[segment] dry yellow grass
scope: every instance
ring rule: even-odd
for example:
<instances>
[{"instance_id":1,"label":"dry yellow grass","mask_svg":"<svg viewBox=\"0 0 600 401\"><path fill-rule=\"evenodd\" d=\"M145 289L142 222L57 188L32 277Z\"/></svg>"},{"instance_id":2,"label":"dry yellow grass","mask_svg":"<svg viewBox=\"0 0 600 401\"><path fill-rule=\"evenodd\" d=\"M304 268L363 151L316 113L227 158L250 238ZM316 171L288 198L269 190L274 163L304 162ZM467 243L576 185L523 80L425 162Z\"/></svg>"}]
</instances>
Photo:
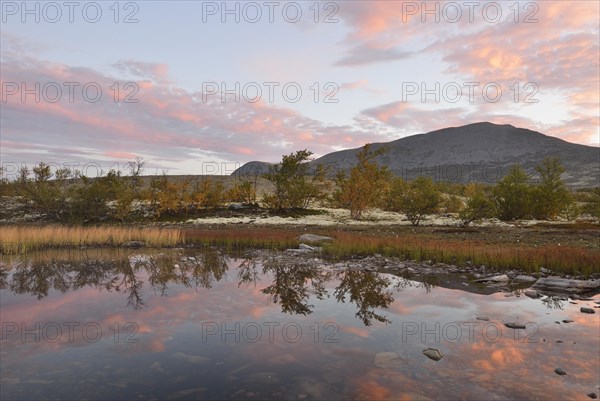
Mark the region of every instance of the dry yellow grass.
<instances>
[{"instance_id":1,"label":"dry yellow grass","mask_svg":"<svg viewBox=\"0 0 600 401\"><path fill-rule=\"evenodd\" d=\"M0 226L0 248L3 253L22 253L37 249L49 247L88 246L105 245L118 245L130 241L143 241L149 246L172 246L183 242L180 229L103 226L99 227L69 227L54 225L49 226Z\"/></svg>"}]
</instances>

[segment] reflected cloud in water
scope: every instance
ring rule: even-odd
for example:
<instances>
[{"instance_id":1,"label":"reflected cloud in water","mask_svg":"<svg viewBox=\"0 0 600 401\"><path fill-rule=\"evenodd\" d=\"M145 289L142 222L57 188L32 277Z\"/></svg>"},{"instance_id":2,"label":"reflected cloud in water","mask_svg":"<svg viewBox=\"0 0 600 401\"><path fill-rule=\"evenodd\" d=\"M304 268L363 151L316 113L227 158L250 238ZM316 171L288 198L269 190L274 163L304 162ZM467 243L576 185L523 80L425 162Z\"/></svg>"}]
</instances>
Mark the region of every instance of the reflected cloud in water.
<instances>
[{"instance_id":1,"label":"reflected cloud in water","mask_svg":"<svg viewBox=\"0 0 600 401\"><path fill-rule=\"evenodd\" d=\"M324 262L318 269L302 258L288 258L279 253L231 255L216 249L182 250L80 254L63 256L57 253L3 262L0 269L3 335L2 348L2 398L70 398L73 383L83 383L78 396L90 398L150 398L246 398L246 392L262 399L297 399L300 393L312 398L355 399L476 398L484 393L487 399L527 398L584 399L586 394L594 389L600 370L598 359L589 356L599 354L599 315L582 315L578 308L592 301L572 304L558 298L543 301L501 292L485 295L444 288L440 277L424 277L420 282L388 273L336 268ZM103 337L97 342L86 341L76 334L74 341L22 341L21 335L6 336L5 323L20 322L30 329L37 323L66 322L97 323L103 330ZM469 323L476 336L452 340L443 329ZM378 366L374 357L381 352L396 352L400 359L394 368ZM503 322L533 322L535 334L506 328ZM438 348L444 355L441 361L433 362L420 353L426 347ZM124 343L127 322L136 323L135 342ZM496 339L484 338L484 325L494 325L502 331ZM301 336L292 342L283 327L300 328ZM252 342L251 331L262 327L262 337ZM565 378L555 374L554 369L560 366L569 372ZM208 323L219 332L207 336ZM115 341L115 323L119 323L119 341ZM567 318L575 321L569 324L553 323ZM477 316L488 316L489 322L476 321ZM222 334L238 326L237 333Z\"/></svg>"}]
</instances>

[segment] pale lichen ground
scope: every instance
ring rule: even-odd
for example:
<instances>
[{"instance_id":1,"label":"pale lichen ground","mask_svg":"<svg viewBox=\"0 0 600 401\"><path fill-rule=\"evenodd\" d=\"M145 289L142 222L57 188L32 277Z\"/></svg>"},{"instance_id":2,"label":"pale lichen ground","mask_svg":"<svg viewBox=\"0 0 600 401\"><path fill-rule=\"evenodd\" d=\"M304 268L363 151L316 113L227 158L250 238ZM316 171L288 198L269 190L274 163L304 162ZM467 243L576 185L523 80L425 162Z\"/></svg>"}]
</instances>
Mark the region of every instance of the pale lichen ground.
<instances>
[{"instance_id":1,"label":"pale lichen ground","mask_svg":"<svg viewBox=\"0 0 600 401\"><path fill-rule=\"evenodd\" d=\"M322 214L309 215L300 217L260 216L234 217L215 217L192 219L188 220L187 224L199 226L206 225L249 224L269 226L291 225L310 226L337 226L341 225L360 226L380 225L385 226L412 225L404 214L375 209L370 211L360 220L354 220L350 218L349 211L344 209L319 208ZM460 226L461 222L456 215L428 215L420 222L420 226ZM496 219L487 219L471 225L482 227L488 226L501 227L512 227L516 224L503 222ZM520 220L518 225L533 225L541 222L534 220Z\"/></svg>"}]
</instances>

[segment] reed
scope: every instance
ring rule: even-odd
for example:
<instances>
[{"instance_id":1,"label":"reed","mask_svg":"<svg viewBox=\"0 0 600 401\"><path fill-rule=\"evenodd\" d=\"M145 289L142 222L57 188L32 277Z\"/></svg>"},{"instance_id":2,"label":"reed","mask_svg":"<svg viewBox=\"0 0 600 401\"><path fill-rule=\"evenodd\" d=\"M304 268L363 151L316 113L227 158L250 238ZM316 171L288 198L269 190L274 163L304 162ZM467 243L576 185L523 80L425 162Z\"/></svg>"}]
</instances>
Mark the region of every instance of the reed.
<instances>
[{"instance_id":1,"label":"reed","mask_svg":"<svg viewBox=\"0 0 600 401\"><path fill-rule=\"evenodd\" d=\"M376 254L410 260L439 262L460 265L470 263L474 265L485 265L490 268L499 270L519 269L534 273L544 266L557 272L588 275L595 272L600 272L600 252L596 249L572 246L557 247L553 245L543 246L487 243L483 241L465 240L454 240L404 234L397 236L340 231L316 230L315 233L335 237L335 242L322 244L325 255L334 258L345 258L353 256L366 256ZM242 229L220 228L215 229L184 230L185 243L221 246L228 249L261 248L280 250L297 246L299 231L285 228L246 228Z\"/></svg>"},{"instance_id":2,"label":"reed","mask_svg":"<svg viewBox=\"0 0 600 401\"><path fill-rule=\"evenodd\" d=\"M542 266L557 272L587 275L600 272L600 254L598 250L572 246L548 246L497 244L486 243L482 241L456 240L443 240L435 238L417 237L407 235L398 237L357 235L356 233L332 232L328 234L336 237L336 241L326 245L324 249L327 254L336 257L346 257L354 255L363 256L372 255L377 253L387 256L420 261L428 261L462 265L469 263L476 265L483 265L500 270L505 269L520 269L530 272L538 271Z\"/></svg>"},{"instance_id":3,"label":"reed","mask_svg":"<svg viewBox=\"0 0 600 401\"><path fill-rule=\"evenodd\" d=\"M254 248L280 250L296 247L298 246L297 236L299 235L296 231L284 229L260 228L261 229L233 228L216 228L214 229L189 229L182 231L186 244L203 245L211 245L223 247L229 250Z\"/></svg>"},{"instance_id":4,"label":"reed","mask_svg":"<svg viewBox=\"0 0 600 401\"><path fill-rule=\"evenodd\" d=\"M435 234L420 236L403 233L398 235L372 234L334 230L314 230L315 233L335 237L335 242L323 244L323 254L334 259L377 254L409 260L438 262L459 265L483 265L496 270L517 269L533 272L544 266L557 272L587 275L600 272L600 253L597 247L543 245L539 246L525 244L503 243L490 243L478 240L460 240L439 238ZM31 226L0 226L0 250L5 254L22 253L38 249L83 246L110 245L117 246L125 242L137 240L154 247L173 246L179 244L218 246L231 251L255 248L279 250L297 247L300 230L287 228L270 228L264 227L242 228L233 227L198 229L153 228L104 226L99 227Z\"/></svg>"},{"instance_id":5,"label":"reed","mask_svg":"<svg viewBox=\"0 0 600 401\"><path fill-rule=\"evenodd\" d=\"M95 227L81 226L72 227L53 225L45 226L0 226L0 250L5 254L17 254L44 248L84 246L118 246L129 241L142 241L148 246L158 247L167 246L172 246L182 243L183 239L180 229L106 226Z\"/></svg>"}]
</instances>

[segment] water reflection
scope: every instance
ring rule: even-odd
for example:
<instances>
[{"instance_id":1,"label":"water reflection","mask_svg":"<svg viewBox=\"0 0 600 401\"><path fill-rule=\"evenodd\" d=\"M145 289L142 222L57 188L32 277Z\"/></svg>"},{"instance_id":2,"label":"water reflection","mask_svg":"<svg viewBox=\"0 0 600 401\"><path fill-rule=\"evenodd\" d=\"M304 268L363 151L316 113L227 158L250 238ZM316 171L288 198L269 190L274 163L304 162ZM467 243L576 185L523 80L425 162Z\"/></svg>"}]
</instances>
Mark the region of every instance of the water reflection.
<instances>
[{"instance_id":1,"label":"water reflection","mask_svg":"<svg viewBox=\"0 0 600 401\"><path fill-rule=\"evenodd\" d=\"M331 280L333 273L321 271L301 262L290 263L281 259L267 258L263 263L263 274L267 273L271 273L273 277L272 283L261 291L268 295L270 300L274 303L279 303L283 312L287 313L303 315L308 315L312 313L313 305L308 304L308 300L311 295L319 299L323 299L327 292L325 283Z\"/></svg>"},{"instance_id":2,"label":"water reflection","mask_svg":"<svg viewBox=\"0 0 600 401\"><path fill-rule=\"evenodd\" d=\"M209 249L189 255L174 252L151 255L143 254L123 255L119 258L101 259L85 259L73 261L56 258L44 258L12 262L11 267L5 266L1 271L1 288L9 288L14 294L30 294L40 300L46 297L53 290L63 293L87 287L126 295L126 305L137 310L145 306L143 294L145 278L150 289L163 296L168 296L170 285L179 285L192 289L204 288L209 289L227 275L232 257L216 249ZM301 259L295 261L270 255L265 257L236 257L238 286L256 285L264 276L272 278L271 283L260 290L269 301L280 306L282 312L293 315L310 315L315 307L309 300L323 300L328 294L327 283L337 282L333 294L337 302L354 304L357 309L356 316L368 327L374 322L389 323L389 319L377 311L387 309L394 299L391 289L401 290L413 282L401 277L395 277L394 283L385 275L369 271L353 270L340 271L319 269ZM433 283L422 282L422 286L429 292Z\"/></svg>"},{"instance_id":3,"label":"water reflection","mask_svg":"<svg viewBox=\"0 0 600 401\"><path fill-rule=\"evenodd\" d=\"M373 320L384 323L391 322L385 317L375 312L375 308L381 308L386 309L394 300L392 294L388 289L391 283L389 279L370 272L355 270L342 273L340 284L335 290L336 299L340 302L345 302L346 296L349 297L350 302L355 303L358 308L356 316L361 319L365 326L370 326Z\"/></svg>"},{"instance_id":4,"label":"water reflection","mask_svg":"<svg viewBox=\"0 0 600 401\"><path fill-rule=\"evenodd\" d=\"M547 308L552 309L556 309L563 310L564 308L564 304L566 303L567 299L566 297L560 296L547 296L546 298L542 299L542 301Z\"/></svg>"},{"instance_id":5,"label":"water reflection","mask_svg":"<svg viewBox=\"0 0 600 401\"><path fill-rule=\"evenodd\" d=\"M13 399L271 399L275 400L322 399L586 399L586 393L595 390L600 364L595 356L600 350L598 334L599 316L579 313L580 306L594 307L594 301L565 302L559 298L551 298L545 303L514 292L498 292L486 295L446 288L449 276L419 277L419 281L389 273L355 270L319 261L273 253L225 254L217 249L181 250L132 252L34 255L29 259L15 259L0 265L3 340L0 344L0 398ZM535 323L533 332L520 332L504 327L504 322ZM445 357L436 363L421 354L425 347L437 347ZM103 328L100 342L85 336L85 326ZM67 322L78 322L72 341L66 329ZM63 328L61 341L52 341L57 325ZM553 373L558 366L569 372L564 378ZM464 331L458 340L456 327ZM136 342L125 341L132 334ZM476 320L484 315L489 321Z\"/></svg>"}]
</instances>

